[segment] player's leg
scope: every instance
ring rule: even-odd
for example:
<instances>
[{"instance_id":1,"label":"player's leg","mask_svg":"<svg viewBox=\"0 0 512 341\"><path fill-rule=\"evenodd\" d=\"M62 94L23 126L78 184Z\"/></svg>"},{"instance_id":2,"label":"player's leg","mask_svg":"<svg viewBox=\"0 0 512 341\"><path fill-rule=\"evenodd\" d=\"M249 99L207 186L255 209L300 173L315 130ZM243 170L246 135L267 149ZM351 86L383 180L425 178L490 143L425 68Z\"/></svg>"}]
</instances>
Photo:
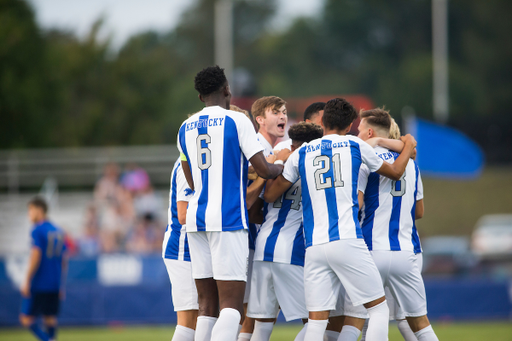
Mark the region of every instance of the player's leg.
<instances>
[{"instance_id":1,"label":"player's leg","mask_svg":"<svg viewBox=\"0 0 512 341\"><path fill-rule=\"evenodd\" d=\"M433 330L427 317L426 296L424 285L419 266L418 258L413 252L403 251L392 252L393 257L389 281L389 288L391 293L399 304L403 312L412 331L418 340L423 341L431 341L439 340Z\"/></svg>"},{"instance_id":2,"label":"player's leg","mask_svg":"<svg viewBox=\"0 0 512 341\"><path fill-rule=\"evenodd\" d=\"M42 330L36 322L35 318L40 312L41 305L41 301L39 297L38 298L39 294L33 293L31 297L23 297L21 311L19 317L20 323L23 327L27 328L40 340L44 341L48 341L49 339L48 335Z\"/></svg>"},{"instance_id":3,"label":"player's leg","mask_svg":"<svg viewBox=\"0 0 512 341\"><path fill-rule=\"evenodd\" d=\"M46 329L46 333L47 333L49 340L56 340L57 328L58 323L57 320L56 316L43 316L43 323Z\"/></svg>"},{"instance_id":4,"label":"player's leg","mask_svg":"<svg viewBox=\"0 0 512 341\"><path fill-rule=\"evenodd\" d=\"M254 249L249 249L248 269L247 274L247 280L244 298L244 317L243 322L238 339L238 341L250 341L254 330L255 320L247 316L248 303L251 290L252 282L251 284L252 278L253 265L254 253Z\"/></svg>"},{"instance_id":5,"label":"player's leg","mask_svg":"<svg viewBox=\"0 0 512 341\"><path fill-rule=\"evenodd\" d=\"M192 273L197 290L198 300L198 315L195 336L195 341L209 341L211 338L211 332L217 320L219 308L217 285L213 278L212 261L209 243L207 234L210 232L193 232L187 234L188 238L191 257Z\"/></svg>"},{"instance_id":6,"label":"player's leg","mask_svg":"<svg viewBox=\"0 0 512 341\"><path fill-rule=\"evenodd\" d=\"M335 309L337 299L341 285L340 281L329 265L326 255L325 248L332 243L312 246L306 249L304 273L304 284L306 299L306 306L309 312L308 324L304 339L306 341L313 341L322 340L327 327L330 311Z\"/></svg>"},{"instance_id":7,"label":"player's leg","mask_svg":"<svg viewBox=\"0 0 512 341\"><path fill-rule=\"evenodd\" d=\"M332 311L328 320L329 322L327 326L324 338L325 341L337 341L338 339L344 323L345 316L334 313L335 315L334 316ZM340 301L339 299L338 302Z\"/></svg>"},{"instance_id":8,"label":"player's leg","mask_svg":"<svg viewBox=\"0 0 512 341\"><path fill-rule=\"evenodd\" d=\"M368 250L366 245L362 239L346 239L329 243L329 248L326 253L328 258L329 263L342 283L354 306L364 305L369 315L368 334L368 340L387 340L389 311L385 298L382 282L379 272Z\"/></svg>"},{"instance_id":9,"label":"player's leg","mask_svg":"<svg viewBox=\"0 0 512 341\"><path fill-rule=\"evenodd\" d=\"M239 326L243 321L243 300L245 291L247 276L248 255L249 251L247 230L236 230L238 231L220 232L209 232L211 255L212 253L212 267L218 290L219 298L219 318L212 331L212 341L222 340L236 340L238 335Z\"/></svg>"}]
</instances>

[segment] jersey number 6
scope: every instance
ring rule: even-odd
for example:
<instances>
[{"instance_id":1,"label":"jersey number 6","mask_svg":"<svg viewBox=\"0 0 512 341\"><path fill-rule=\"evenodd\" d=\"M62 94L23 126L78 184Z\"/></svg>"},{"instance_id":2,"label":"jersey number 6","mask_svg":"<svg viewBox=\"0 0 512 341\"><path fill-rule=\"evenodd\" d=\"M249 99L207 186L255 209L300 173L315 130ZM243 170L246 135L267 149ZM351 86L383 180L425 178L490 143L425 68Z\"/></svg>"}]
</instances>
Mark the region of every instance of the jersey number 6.
<instances>
[{"instance_id":1,"label":"jersey number 6","mask_svg":"<svg viewBox=\"0 0 512 341\"><path fill-rule=\"evenodd\" d=\"M207 144L211 143L211 137L207 134L202 134L197 137L196 141L197 151L197 155L198 167L202 170L208 169L211 165L211 150L208 148Z\"/></svg>"}]
</instances>

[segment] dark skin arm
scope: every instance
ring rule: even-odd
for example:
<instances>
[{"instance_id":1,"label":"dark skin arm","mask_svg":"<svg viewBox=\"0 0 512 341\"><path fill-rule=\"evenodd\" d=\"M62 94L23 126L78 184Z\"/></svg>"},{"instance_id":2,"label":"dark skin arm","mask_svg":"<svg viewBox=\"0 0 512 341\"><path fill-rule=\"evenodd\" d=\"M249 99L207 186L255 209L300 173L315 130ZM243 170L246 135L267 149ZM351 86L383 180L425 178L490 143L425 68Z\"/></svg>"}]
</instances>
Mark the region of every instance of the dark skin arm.
<instances>
[{"instance_id":1,"label":"dark skin arm","mask_svg":"<svg viewBox=\"0 0 512 341\"><path fill-rule=\"evenodd\" d=\"M282 173L284 166L280 165L271 164L267 162L262 152L259 152L252 157L251 157L250 161L256 172L259 176L265 179L273 179Z\"/></svg>"},{"instance_id":2,"label":"dark skin arm","mask_svg":"<svg viewBox=\"0 0 512 341\"><path fill-rule=\"evenodd\" d=\"M408 162L414 153L414 149L416 146L416 142L412 135L408 134L400 139L405 143L404 148L399 156L392 165L384 161L382 165L376 172L379 174L387 177L398 182L405 171Z\"/></svg>"},{"instance_id":3,"label":"dark skin arm","mask_svg":"<svg viewBox=\"0 0 512 341\"><path fill-rule=\"evenodd\" d=\"M192 191L194 191L194 185L191 171L189 165L188 161L185 161L181 160L181 163L184 174L188 184Z\"/></svg>"},{"instance_id":4,"label":"dark skin arm","mask_svg":"<svg viewBox=\"0 0 512 341\"><path fill-rule=\"evenodd\" d=\"M261 198L257 198L256 200L248 212L249 218L249 222L251 223L258 224L262 224L264 219L264 218L262 210L264 202Z\"/></svg>"}]
</instances>

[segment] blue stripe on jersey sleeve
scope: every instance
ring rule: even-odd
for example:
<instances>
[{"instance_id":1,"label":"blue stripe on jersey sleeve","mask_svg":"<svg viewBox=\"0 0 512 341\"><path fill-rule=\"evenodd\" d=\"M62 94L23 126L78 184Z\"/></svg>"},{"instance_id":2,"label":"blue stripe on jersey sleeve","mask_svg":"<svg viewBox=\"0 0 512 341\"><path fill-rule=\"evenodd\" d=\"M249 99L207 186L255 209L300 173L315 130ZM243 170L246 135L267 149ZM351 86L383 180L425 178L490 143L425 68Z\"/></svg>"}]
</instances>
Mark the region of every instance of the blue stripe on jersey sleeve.
<instances>
[{"instance_id":1,"label":"blue stripe on jersey sleeve","mask_svg":"<svg viewBox=\"0 0 512 341\"><path fill-rule=\"evenodd\" d=\"M364 195L364 218L362 224L362 230L364 238L369 250L372 250L373 244L373 231L375 215L375 211L379 206L379 193L380 175L376 173L370 173Z\"/></svg>"},{"instance_id":2,"label":"blue stripe on jersey sleeve","mask_svg":"<svg viewBox=\"0 0 512 341\"><path fill-rule=\"evenodd\" d=\"M302 222L295 236L292 252L291 264L295 265L304 266L305 252L305 246L303 229L303 225Z\"/></svg>"},{"instance_id":3,"label":"blue stripe on jersey sleeve","mask_svg":"<svg viewBox=\"0 0 512 341\"><path fill-rule=\"evenodd\" d=\"M329 140L321 140L321 155L327 155L331 163L328 171L324 175L324 182L326 178L330 178L332 182L332 186L324 190L326 198L329 220L329 242L335 241L340 239L339 232L339 219L337 203L336 196L336 189L334 186L335 181L332 161L332 142ZM324 169L327 165L323 165Z\"/></svg>"},{"instance_id":4,"label":"blue stripe on jersey sleeve","mask_svg":"<svg viewBox=\"0 0 512 341\"><path fill-rule=\"evenodd\" d=\"M208 195L209 173L207 168L201 171L202 190L198 199L198 205L196 213L196 219L197 231L205 231L206 229L205 215L208 202ZM207 124L201 124L198 128L198 135L207 134ZM208 115L204 115L199 117L199 122L204 121L208 122ZM202 141L201 148L208 148L207 144L203 139Z\"/></svg>"},{"instance_id":5,"label":"blue stripe on jersey sleeve","mask_svg":"<svg viewBox=\"0 0 512 341\"><path fill-rule=\"evenodd\" d=\"M417 161L413 161L415 166L415 182L414 203L411 212L412 219L413 223L412 234L412 241L414 248L414 252L417 253L421 253L422 251L420 241L415 222L416 218L415 217L416 204L416 200L418 188L419 168L416 162Z\"/></svg>"},{"instance_id":6,"label":"blue stripe on jersey sleeve","mask_svg":"<svg viewBox=\"0 0 512 341\"><path fill-rule=\"evenodd\" d=\"M311 199L310 195L306 176L305 163L305 152L306 148L302 147L299 151L299 171L301 179L302 193L303 215L304 231L306 243L306 248L312 245L312 239L314 224L314 217L312 207Z\"/></svg>"},{"instance_id":7,"label":"blue stripe on jersey sleeve","mask_svg":"<svg viewBox=\"0 0 512 341\"><path fill-rule=\"evenodd\" d=\"M245 217L248 216L245 201L241 204L240 191L246 192L247 179L244 180L246 159L242 160L242 154L240 146L237 127L235 121L230 117L226 115L224 129L224 139L223 146L224 150L223 165L222 182L224 185L222 195L222 226L224 231L243 228L243 224L241 220L242 214L242 207L246 212ZM244 188L241 188L242 184Z\"/></svg>"},{"instance_id":8,"label":"blue stripe on jersey sleeve","mask_svg":"<svg viewBox=\"0 0 512 341\"><path fill-rule=\"evenodd\" d=\"M358 143L349 139L352 162L352 194L353 206L352 206L354 225L355 223L356 234L357 238L363 238L363 236L360 225L358 217L359 210L358 195L358 180L359 172L362 162L360 147Z\"/></svg>"}]
</instances>

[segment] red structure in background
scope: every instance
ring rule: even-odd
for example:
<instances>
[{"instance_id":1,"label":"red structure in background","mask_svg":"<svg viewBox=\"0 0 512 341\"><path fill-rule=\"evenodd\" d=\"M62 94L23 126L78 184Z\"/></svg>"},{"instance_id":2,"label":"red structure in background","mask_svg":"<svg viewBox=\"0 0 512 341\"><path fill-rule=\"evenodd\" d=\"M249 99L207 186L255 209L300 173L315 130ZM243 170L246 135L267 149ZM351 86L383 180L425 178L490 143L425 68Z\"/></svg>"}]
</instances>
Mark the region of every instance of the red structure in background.
<instances>
[{"instance_id":1,"label":"red structure in background","mask_svg":"<svg viewBox=\"0 0 512 341\"><path fill-rule=\"evenodd\" d=\"M317 95L317 96L297 98L283 98L287 103L287 107L289 118L295 122L303 120L303 114L306 108L311 104L315 102L326 102L333 98L340 97L345 99L351 103L355 108L358 111L362 109L370 109L374 108L374 104L371 99L364 95ZM242 97L238 98L233 98L231 103L243 109L250 111L252 105L257 98L255 97ZM351 132L357 136L357 128L359 124L359 120L358 118L352 127Z\"/></svg>"}]
</instances>

